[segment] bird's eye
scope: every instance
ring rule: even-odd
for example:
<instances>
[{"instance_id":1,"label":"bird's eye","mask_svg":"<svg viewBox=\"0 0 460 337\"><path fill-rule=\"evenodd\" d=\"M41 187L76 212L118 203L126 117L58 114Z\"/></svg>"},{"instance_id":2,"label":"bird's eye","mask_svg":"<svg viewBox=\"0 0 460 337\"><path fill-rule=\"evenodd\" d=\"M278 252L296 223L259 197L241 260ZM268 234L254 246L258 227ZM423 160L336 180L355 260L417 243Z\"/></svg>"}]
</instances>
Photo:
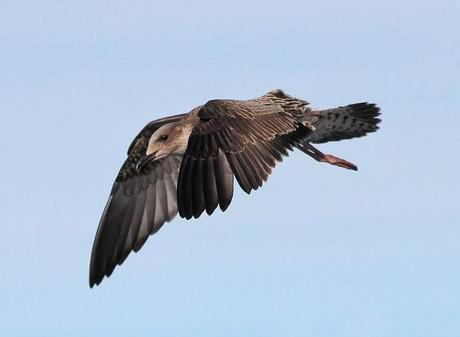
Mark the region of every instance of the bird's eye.
<instances>
[{"instance_id":1,"label":"bird's eye","mask_svg":"<svg viewBox=\"0 0 460 337\"><path fill-rule=\"evenodd\" d=\"M163 135L159 138L164 141L168 139L168 135Z\"/></svg>"}]
</instances>

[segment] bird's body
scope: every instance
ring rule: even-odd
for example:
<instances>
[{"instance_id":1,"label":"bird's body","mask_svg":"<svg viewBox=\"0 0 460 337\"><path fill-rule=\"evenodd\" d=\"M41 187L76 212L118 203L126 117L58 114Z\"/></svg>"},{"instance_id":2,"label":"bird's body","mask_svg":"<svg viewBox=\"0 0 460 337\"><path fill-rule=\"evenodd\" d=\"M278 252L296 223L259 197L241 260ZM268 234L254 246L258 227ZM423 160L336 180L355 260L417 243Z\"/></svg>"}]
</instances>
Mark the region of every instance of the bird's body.
<instances>
[{"instance_id":1,"label":"bird's body","mask_svg":"<svg viewBox=\"0 0 460 337\"><path fill-rule=\"evenodd\" d=\"M260 187L265 182L278 161L288 155L288 151L297 148L319 161L355 170L356 166L345 160L320 152L310 143L320 143L363 136L378 129L379 108L373 104L361 103L325 110L312 110L308 102L289 96L281 90L274 90L256 99L243 101L231 100L212 100L186 114L168 117L151 122L136 136L128 150L128 156L116 179L99 225L92 251L90 269L90 286L100 283L104 276L110 276L116 265L120 265L132 251L138 251L149 236L159 230L164 223L173 219L178 212L184 218L197 218L205 211L211 215L218 206L224 211L230 204L233 194L233 177L247 194Z\"/></svg>"}]
</instances>

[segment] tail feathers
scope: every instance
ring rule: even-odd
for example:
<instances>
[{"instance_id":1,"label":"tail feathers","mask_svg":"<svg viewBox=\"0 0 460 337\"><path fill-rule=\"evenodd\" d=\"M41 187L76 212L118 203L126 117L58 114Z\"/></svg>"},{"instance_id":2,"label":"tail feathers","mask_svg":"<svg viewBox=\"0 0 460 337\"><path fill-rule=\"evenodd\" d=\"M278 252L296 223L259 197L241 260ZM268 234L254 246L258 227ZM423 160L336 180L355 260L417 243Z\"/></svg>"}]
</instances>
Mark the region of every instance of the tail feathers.
<instances>
[{"instance_id":1,"label":"tail feathers","mask_svg":"<svg viewBox=\"0 0 460 337\"><path fill-rule=\"evenodd\" d=\"M374 132L379 129L378 125L381 121L378 117L380 114L380 108L371 103L363 102L365 103L358 103L336 108L323 110L313 110L305 118L317 129L308 137L307 141L313 143L321 143L364 136L368 133Z\"/></svg>"}]
</instances>

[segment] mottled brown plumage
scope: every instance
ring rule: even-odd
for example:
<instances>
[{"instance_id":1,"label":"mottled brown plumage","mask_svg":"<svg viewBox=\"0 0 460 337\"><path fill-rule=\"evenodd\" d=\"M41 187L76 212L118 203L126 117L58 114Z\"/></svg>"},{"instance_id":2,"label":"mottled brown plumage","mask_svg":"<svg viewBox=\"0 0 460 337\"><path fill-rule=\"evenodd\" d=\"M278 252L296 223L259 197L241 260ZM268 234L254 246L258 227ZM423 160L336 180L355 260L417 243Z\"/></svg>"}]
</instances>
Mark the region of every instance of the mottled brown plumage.
<instances>
[{"instance_id":1,"label":"mottled brown plumage","mask_svg":"<svg viewBox=\"0 0 460 337\"><path fill-rule=\"evenodd\" d=\"M324 154L310 144L359 137L378 129L379 108L373 104L361 103L325 110L312 110L308 102L289 96L281 90L274 90L254 100L212 100L188 113L165 118L151 122L136 136L128 150L128 157L119 172L100 222L93 247L90 266L90 286L100 283L104 276L110 276L116 265L121 265L131 251L139 251L149 235L158 231L165 222L172 220L177 213L186 219L197 218L204 212L211 215L218 206L224 211L229 205L233 196L233 178L247 194L263 185L277 163L296 147L318 161L356 170L355 165L335 156Z\"/></svg>"}]
</instances>

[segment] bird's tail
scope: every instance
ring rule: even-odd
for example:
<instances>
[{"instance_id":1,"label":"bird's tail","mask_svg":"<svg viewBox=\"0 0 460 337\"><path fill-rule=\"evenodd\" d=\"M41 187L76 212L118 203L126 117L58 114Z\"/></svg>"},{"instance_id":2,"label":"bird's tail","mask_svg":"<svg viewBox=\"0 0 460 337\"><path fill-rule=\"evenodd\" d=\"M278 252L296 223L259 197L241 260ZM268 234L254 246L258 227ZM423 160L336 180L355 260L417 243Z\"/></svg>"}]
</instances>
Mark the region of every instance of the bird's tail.
<instances>
[{"instance_id":1,"label":"bird's tail","mask_svg":"<svg viewBox=\"0 0 460 337\"><path fill-rule=\"evenodd\" d=\"M380 120L378 117L381 109L374 104L365 102L366 103L358 103L325 110L313 110L307 113L306 119L317 129L308 137L307 141L313 143L321 143L364 136L368 133L378 131Z\"/></svg>"}]
</instances>

